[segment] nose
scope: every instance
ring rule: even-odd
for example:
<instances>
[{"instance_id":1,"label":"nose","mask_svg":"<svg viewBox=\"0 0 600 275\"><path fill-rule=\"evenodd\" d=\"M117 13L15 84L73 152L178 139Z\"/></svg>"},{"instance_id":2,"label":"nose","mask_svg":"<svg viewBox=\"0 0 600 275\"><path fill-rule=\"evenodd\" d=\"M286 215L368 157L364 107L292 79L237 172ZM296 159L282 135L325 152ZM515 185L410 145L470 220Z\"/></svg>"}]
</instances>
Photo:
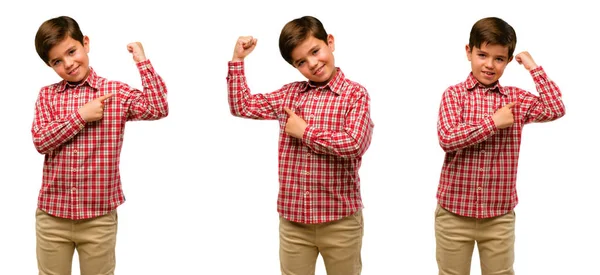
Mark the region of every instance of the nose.
<instances>
[{"instance_id":1,"label":"nose","mask_svg":"<svg viewBox=\"0 0 600 275\"><path fill-rule=\"evenodd\" d=\"M493 68L493 60L492 58L488 58L488 60L487 58L484 65L488 68Z\"/></svg>"},{"instance_id":2,"label":"nose","mask_svg":"<svg viewBox=\"0 0 600 275\"><path fill-rule=\"evenodd\" d=\"M67 67L67 69L71 67L74 63L73 59L69 57L68 57L64 59L64 65L66 69Z\"/></svg>"},{"instance_id":3,"label":"nose","mask_svg":"<svg viewBox=\"0 0 600 275\"><path fill-rule=\"evenodd\" d=\"M316 67L318 63L318 60L317 59L313 57L309 57L307 60L307 62L309 66L310 69L311 67L311 69Z\"/></svg>"}]
</instances>

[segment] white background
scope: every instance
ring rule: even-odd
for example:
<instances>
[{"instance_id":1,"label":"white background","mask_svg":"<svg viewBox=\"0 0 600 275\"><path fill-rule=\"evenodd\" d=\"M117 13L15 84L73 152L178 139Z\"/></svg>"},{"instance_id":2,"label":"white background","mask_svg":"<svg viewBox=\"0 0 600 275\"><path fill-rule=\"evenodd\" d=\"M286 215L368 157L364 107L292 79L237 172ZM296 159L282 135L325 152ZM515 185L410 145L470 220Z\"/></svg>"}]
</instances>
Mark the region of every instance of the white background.
<instances>
[{"instance_id":1,"label":"white background","mask_svg":"<svg viewBox=\"0 0 600 275\"><path fill-rule=\"evenodd\" d=\"M90 64L102 76L141 87L138 73L125 44L141 40L148 56L169 87L170 116L157 122L129 122L121 158L121 174L127 202L119 208L116 274L279 274L277 199L277 150L278 124L273 121L255 121L232 117L227 106L226 74L235 41L240 34L258 37L258 47L245 61L252 93L269 92L303 77L280 57L277 40L284 23L304 15L315 15L336 38L336 65L342 68L347 77L364 85L370 93L375 126L372 144L363 159L361 171L365 224L363 247L363 274L437 274L433 225L436 191L443 153L437 142L436 123L440 98L445 88L466 79L470 69L464 50L472 23L485 16L499 16L511 24L518 34L517 53L527 49L561 89L568 114L552 123L528 125L524 131L517 184L520 198L517 213L515 270L520 274L593 274L597 269L599 239L597 221L599 151L597 131L598 77L598 17L595 9L581 1L561 1L561 5L546 1L342 1L229 1L104 1L4 1L0 8L1 41L0 160L0 274L37 274L35 247L35 208L42 175L43 156L35 152L30 132L35 100L41 87L61 80L37 57L33 38L40 24L47 19L66 14L76 19L91 42ZM512 61L501 80L502 85L514 85L536 92L527 70ZM477 253L474 253L472 274L480 274ZM326 274L320 257L316 274ZM75 256L73 274L79 274Z\"/></svg>"}]
</instances>

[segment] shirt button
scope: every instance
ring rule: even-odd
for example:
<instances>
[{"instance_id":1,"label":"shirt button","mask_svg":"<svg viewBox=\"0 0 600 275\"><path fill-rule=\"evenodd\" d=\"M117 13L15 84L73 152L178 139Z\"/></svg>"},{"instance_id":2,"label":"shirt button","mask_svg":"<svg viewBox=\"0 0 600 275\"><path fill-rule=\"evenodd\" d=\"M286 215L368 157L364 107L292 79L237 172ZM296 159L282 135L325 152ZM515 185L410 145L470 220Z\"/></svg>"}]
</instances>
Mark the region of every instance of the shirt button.
<instances>
[{"instance_id":1,"label":"shirt button","mask_svg":"<svg viewBox=\"0 0 600 275\"><path fill-rule=\"evenodd\" d=\"M482 189L482 187L477 187L477 191L481 191Z\"/></svg>"},{"instance_id":2,"label":"shirt button","mask_svg":"<svg viewBox=\"0 0 600 275\"><path fill-rule=\"evenodd\" d=\"M73 172L77 172L77 168L72 168L71 171Z\"/></svg>"},{"instance_id":3,"label":"shirt button","mask_svg":"<svg viewBox=\"0 0 600 275\"><path fill-rule=\"evenodd\" d=\"M307 196L311 193L309 191L305 191L305 196Z\"/></svg>"},{"instance_id":4,"label":"shirt button","mask_svg":"<svg viewBox=\"0 0 600 275\"><path fill-rule=\"evenodd\" d=\"M76 187L72 187L71 191L72 190L74 192L78 189Z\"/></svg>"},{"instance_id":5,"label":"shirt button","mask_svg":"<svg viewBox=\"0 0 600 275\"><path fill-rule=\"evenodd\" d=\"M74 98L78 98L78 95L76 94L75 93Z\"/></svg>"},{"instance_id":6,"label":"shirt button","mask_svg":"<svg viewBox=\"0 0 600 275\"><path fill-rule=\"evenodd\" d=\"M78 154L78 150L76 149L74 149L73 152L74 155L77 155Z\"/></svg>"},{"instance_id":7,"label":"shirt button","mask_svg":"<svg viewBox=\"0 0 600 275\"><path fill-rule=\"evenodd\" d=\"M479 168L479 171L483 172L485 169L483 168Z\"/></svg>"},{"instance_id":8,"label":"shirt button","mask_svg":"<svg viewBox=\"0 0 600 275\"><path fill-rule=\"evenodd\" d=\"M310 175L310 172L308 171L304 171L305 176L306 175Z\"/></svg>"},{"instance_id":9,"label":"shirt button","mask_svg":"<svg viewBox=\"0 0 600 275\"><path fill-rule=\"evenodd\" d=\"M481 154L485 154L487 152L485 150L481 150Z\"/></svg>"}]
</instances>

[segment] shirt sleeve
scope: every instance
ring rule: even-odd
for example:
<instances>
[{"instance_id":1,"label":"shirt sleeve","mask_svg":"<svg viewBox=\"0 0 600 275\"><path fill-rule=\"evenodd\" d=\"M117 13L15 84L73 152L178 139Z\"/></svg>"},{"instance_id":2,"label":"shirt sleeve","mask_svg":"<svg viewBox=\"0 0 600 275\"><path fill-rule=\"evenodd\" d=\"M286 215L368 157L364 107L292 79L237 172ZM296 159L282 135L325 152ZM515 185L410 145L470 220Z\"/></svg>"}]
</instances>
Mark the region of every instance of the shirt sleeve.
<instances>
[{"instance_id":1,"label":"shirt sleeve","mask_svg":"<svg viewBox=\"0 0 600 275\"><path fill-rule=\"evenodd\" d=\"M360 91L354 94L356 98L353 101L352 107L345 117L343 131L331 131L314 127L309 124L305 130L303 138L303 142L316 153L323 154L333 155L345 158L357 158L362 157L370 145L374 126L370 116L370 99L368 94L363 87Z\"/></svg>"},{"instance_id":2,"label":"shirt sleeve","mask_svg":"<svg viewBox=\"0 0 600 275\"><path fill-rule=\"evenodd\" d=\"M85 126L85 122L78 112L76 111L63 117L55 117L49 98L53 95L48 94L44 88L38 95L35 106L34 120L31 129L34 145L37 151L42 154L48 154L76 136Z\"/></svg>"},{"instance_id":3,"label":"shirt sleeve","mask_svg":"<svg viewBox=\"0 0 600 275\"><path fill-rule=\"evenodd\" d=\"M540 96L536 96L528 92L523 91L520 96L520 103L527 108L524 113L523 119L524 123L541 122L553 121L565 115L565 108L559 87L551 80L547 76L542 67L541 66L530 71L536 86L536 89Z\"/></svg>"},{"instance_id":4,"label":"shirt sleeve","mask_svg":"<svg viewBox=\"0 0 600 275\"><path fill-rule=\"evenodd\" d=\"M127 101L130 101L128 105L127 120L157 120L167 116L168 114L167 88L163 80L156 72L149 59L136 64L140 73L143 89L143 91L124 85L124 91L122 91Z\"/></svg>"},{"instance_id":5,"label":"shirt sleeve","mask_svg":"<svg viewBox=\"0 0 600 275\"><path fill-rule=\"evenodd\" d=\"M462 101L457 94L455 88L452 87L447 89L444 93L440 104L437 131L438 129L438 137L440 145L445 152L453 152L482 142L497 132L497 128L494 123L491 115L486 116L476 124L468 124L463 121L462 116Z\"/></svg>"},{"instance_id":6,"label":"shirt sleeve","mask_svg":"<svg viewBox=\"0 0 600 275\"><path fill-rule=\"evenodd\" d=\"M248 86L244 70L244 62L236 62L228 61L228 68L227 82L228 92L228 100L230 111L233 116L254 119L271 120L278 119L278 107L283 103L286 87L285 86L278 90L267 94L252 94Z\"/></svg>"}]
</instances>

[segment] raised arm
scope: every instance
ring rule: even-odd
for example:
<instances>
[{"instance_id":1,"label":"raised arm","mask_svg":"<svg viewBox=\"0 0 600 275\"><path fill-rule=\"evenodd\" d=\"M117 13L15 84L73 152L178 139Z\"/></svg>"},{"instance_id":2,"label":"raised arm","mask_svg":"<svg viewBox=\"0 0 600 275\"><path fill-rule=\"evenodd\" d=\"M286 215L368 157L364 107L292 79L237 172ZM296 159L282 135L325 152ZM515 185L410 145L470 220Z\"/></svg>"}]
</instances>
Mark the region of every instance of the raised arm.
<instances>
[{"instance_id":1,"label":"raised arm","mask_svg":"<svg viewBox=\"0 0 600 275\"><path fill-rule=\"evenodd\" d=\"M536 96L530 93L524 91L521 96L520 100L527 109L523 111L525 112L523 117L524 123L539 122L544 122L553 121L565 115L565 107L562 98L561 92L559 88L553 81L549 79L542 67L537 65L529 53L525 51L515 56L516 61L529 71L535 83L539 96Z\"/></svg>"},{"instance_id":2,"label":"raised arm","mask_svg":"<svg viewBox=\"0 0 600 275\"><path fill-rule=\"evenodd\" d=\"M128 111L127 120L157 120L166 117L168 114L167 88L162 78L155 71L150 61L146 57L141 42L135 42L127 45L127 49L132 55L140 74L143 88L143 92L125 85L122 92L121 97L126 101L130 101Z\"/></svg>"},{"instance_id":3,"label":"raised arm","mask_svg":"<svg viewBox=\"0 0 600 275\"><path fill-rule=\"evenodd\" d=\"M256 45L257 39L250 36L243 36L238 38L234 50L233 58L228 64L227 86L228 90L228 101L230 109L232 115L239 117L254 119L278 119L277 113L278 107L283 101L287 85L274 92L266 94L252 94L248 86L244 70L244 60L246 56L252 52Z\"/></svg>"}]
</instances>

